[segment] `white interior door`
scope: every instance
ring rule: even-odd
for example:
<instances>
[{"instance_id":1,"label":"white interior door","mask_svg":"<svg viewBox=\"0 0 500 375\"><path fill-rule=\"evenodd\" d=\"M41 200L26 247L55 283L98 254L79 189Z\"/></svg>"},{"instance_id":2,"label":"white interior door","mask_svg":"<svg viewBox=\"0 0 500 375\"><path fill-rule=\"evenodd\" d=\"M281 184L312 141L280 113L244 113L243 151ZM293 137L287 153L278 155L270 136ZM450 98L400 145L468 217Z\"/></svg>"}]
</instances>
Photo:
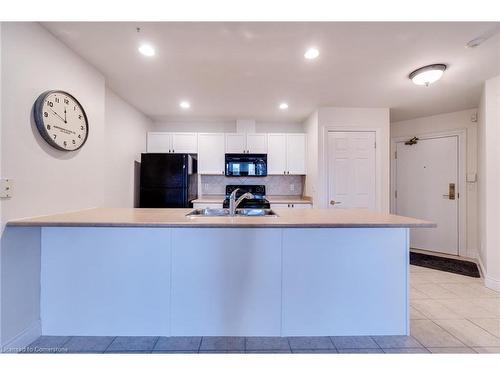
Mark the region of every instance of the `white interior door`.
<instances>
[{"instance_id":1,"label":"white interior door","mask_svg":"<svg viewBox=\"0 0 500 375\"><path fill-rule=\"evenodd\" d=\"M458 136L445 136L432 138L420 139L415 145L407 145L403 142L396 143L396 193L395 206L397 214L428 220L437 224L437 228L411 229L410 246L413 248L458 255L459 243L458 206ZM453 185L455 190L452 195Z\"/></svg>"},{"instance_id":2,"label":"white interior door","mask_svg":"<svg viewBox=\"0 0 500 375\"><path fill-rule=\"evenodd\" d=\"M375 200L376 182L375 173L376 169L375 146L375 132L328 132L328 172L329 208L359 208L376 209L376 204Z\"/></svg>"}]
</instances>

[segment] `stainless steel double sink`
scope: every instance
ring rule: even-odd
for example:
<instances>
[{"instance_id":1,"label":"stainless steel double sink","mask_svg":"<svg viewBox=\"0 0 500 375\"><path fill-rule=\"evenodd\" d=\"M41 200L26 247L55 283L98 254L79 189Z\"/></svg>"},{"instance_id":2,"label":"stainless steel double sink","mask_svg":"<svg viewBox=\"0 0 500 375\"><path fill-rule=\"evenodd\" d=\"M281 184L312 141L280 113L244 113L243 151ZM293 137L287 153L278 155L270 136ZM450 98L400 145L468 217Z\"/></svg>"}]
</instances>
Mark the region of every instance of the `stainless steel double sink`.
<instances>
[{"instance_id":1,"label":"stainless steel double sink","mask_svg":"<svg viewBox=\"0 0 500 375\"><path fill-rule=\"evenodd\" d=\"M229 209L224 208L220 209L208 208L202 209L194 209L185 216L194 217L230 217L230 213ZM235 216L252 217L276 217L278 216L273 210L269 209L262 209L244 208L242 209L237 209Z\"/></svg>"}]
</instances>

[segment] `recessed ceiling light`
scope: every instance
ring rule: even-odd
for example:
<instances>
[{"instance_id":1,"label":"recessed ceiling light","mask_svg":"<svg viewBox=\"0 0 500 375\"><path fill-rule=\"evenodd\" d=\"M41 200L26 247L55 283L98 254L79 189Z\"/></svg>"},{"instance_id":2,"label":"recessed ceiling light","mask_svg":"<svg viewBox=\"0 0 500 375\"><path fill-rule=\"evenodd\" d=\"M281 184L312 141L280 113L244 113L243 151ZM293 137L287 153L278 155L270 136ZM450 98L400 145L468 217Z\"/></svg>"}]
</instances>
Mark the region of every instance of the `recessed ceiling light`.
<instances>
[{"instance_id":1,"label":"recessed ceiling light","mask_svg":"<svg viewBox=\"0 0 500 375\"><path fill-rule=\"evenodd\" d=\"M288 109L289 105L285 102L283 102L279 104L279 109L284 110Z\"/></svg>"},{"instance_id":2,"label":"recessed ceiling light","mask_svg":"<svg viewBox=\"0 0 500 375\"><path fill-rule=\"evenodd\" d=\"M414 84L419 85L423 85L428 86L441 78L443 74L447 67L445 64L434 64L425 66L414 71L410 73L409 77L413 82Z\"/></svg>"},{"instance_id":3,"label":"recessed ceiling light","mask_svg":"<svg viewBox=\"0 0 500 375\"><path fill-rule=\"evenodd\" d=\"M191 105L190 104L188 101L181 101L179 104L180 107L184 109L189 109Z\"/></svg>"},{"instance_id":4,"label":"recessed ceiling light","mask_svg":"<svg viewBox=\"0 0 500 375\"><path fill-rule=\"evenodd\" d=\"M310 60L315 59L319 56L319 50L316 48L314 47L308 48L304 55L305 58Z\"/></svg>"},{"instance_id":5,"label":"recessed ceiling light","mask_svg":"<svg viewBox=\"0 0 500 375\"><path fill-rule=\"evenodd\" d=\"M149 57L151 57L155 55L155 51L154 47L149 44L141 44L138 49L139 52L143 55Z\"/></svg>"}]
</instances>

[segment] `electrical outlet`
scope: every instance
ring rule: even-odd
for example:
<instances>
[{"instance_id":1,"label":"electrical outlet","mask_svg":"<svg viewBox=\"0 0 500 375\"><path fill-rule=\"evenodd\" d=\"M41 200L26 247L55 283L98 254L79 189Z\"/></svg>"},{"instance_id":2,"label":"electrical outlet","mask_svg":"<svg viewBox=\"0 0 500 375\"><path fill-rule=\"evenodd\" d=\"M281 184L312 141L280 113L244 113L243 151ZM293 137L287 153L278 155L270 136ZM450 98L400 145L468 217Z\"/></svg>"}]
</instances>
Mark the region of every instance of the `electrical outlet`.
<instances>
[{"instance_id":1,"label":"electrical outlet","mask_svg":"<svg viewBox=\"0 0 500 375\"><path fill-rule=\"evenodd\" d=\"M11 179L0 179L0 198L11 198L13 193L13 180Z\"/></svg>"}]
</instances>

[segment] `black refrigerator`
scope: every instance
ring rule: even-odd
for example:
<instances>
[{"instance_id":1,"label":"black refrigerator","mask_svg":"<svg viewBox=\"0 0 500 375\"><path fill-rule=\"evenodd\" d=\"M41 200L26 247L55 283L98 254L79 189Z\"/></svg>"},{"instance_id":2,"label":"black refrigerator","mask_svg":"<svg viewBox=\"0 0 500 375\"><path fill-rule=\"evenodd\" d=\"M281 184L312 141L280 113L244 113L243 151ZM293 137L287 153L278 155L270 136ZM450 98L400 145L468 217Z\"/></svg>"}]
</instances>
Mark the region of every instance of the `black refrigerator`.
<instances>
[{"instance_id":1,"label":"black refrigerator","mask_svg":"<svg viewBox=\"0 0 500 375\"><path fill-rule=\"evenodd\" d=\"M195 155L183 154L143 153L141 156L140 179L140 190L139 207L144 208L183 208L192 207L192 200L197 199L197 161Z\"/></svg>"}]
</instances>

